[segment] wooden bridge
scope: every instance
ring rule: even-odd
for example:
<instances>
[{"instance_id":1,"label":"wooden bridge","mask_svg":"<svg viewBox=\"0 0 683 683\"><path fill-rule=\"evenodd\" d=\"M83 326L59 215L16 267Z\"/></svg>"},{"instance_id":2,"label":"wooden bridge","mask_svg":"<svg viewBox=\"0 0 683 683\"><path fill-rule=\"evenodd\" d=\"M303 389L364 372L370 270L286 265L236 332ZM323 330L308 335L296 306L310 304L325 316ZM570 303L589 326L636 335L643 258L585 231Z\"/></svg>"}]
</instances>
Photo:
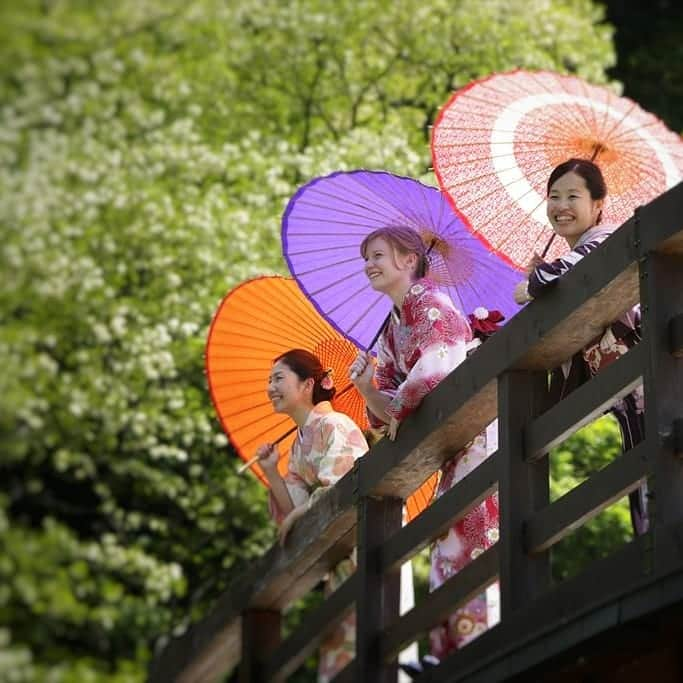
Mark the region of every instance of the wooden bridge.
<instances>
[{"instance_id":1,"label":"wooden bridge","mask_svg":"<svg viewBox=\"0 0 683 683\"><path fill-rule=\"evenodd\" d=\"M430 394L420 409L403 424L396 443L383 439L297 524L284 549L276 545L232 584L209 615L180 637L172 639L151 665L149 683L205 683L222 680L239 665L239 682L285 681L350 609L357 609L357 656L334 681L395 683L397 653L497 578L501 589L501 623L424 674L420 682L572 681L641 681L648 676L663 683L683 680L683 326L683 182L645 207L561 280L555 290L523 310ZM646 439L556 501L550 503L548 451L642 382L646 398ZM496 489L500 496L500 541L399 618L399 567ZM552 583L548 554L553 545L646 480L650 483L651 530L564 582ZM547 407L547 369L558 366L636 302L642 302L643 337L638 346L558 404ZM401 527L401 500L496 417L499 421L499 450L407 526ZM284 640L281 636L281 611L313 588L357 544L358 571Z\"/></svg>"}]
</instances>

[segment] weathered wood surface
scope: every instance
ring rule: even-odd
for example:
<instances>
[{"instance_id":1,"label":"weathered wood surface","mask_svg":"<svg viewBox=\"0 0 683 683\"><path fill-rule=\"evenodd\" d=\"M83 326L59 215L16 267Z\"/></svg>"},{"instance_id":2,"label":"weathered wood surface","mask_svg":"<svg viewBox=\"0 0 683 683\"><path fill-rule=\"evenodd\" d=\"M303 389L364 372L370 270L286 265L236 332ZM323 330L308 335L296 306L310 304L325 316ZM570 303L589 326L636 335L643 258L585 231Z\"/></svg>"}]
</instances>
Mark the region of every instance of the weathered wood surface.
<instances>
[{"instance_id":1,"label":"weathered wood surface","mask_svg":"<svg viewBox=\"0 0 683 683\"><path fill-rule=\"evenodd\" d=\"M207 683L215 681L236 665L240 658L241 613L248 607L277 608L309 591L355 544L355 504L359 495L407 496L410 492L497 416L497 377L507 369L548 369L568 358L638 300L639 284L637 261L650 251L683 255L683 183L638 211L637 218L629 221L599 249L588 256L557 284L553 293L527 307L426 397L419 411L406 420L395 443L383 439L294 529L285 548L274 547L233 583L211 613L182 636L172 639L151 664L149 683Z\"/></svg>"},{"instance_id":2,"label":"weathered wood surface","mask_svg":"<svg viewBox=\"0 0 683 683\"><path fill-rule=\"evenodd\" d=\"M523 680L545 680L542 675L537 678L525 678L525 672L549 662L573 646L584 643L601 634L624 628L638 619L654 613L658 610L683 608L683 527L680 523L666 528L661 561L655 572L650 561L652 539L649 534L635 539L610 556L593 563L581 574L556 586L526 607L483 634L454 656L445 660L439 668L430 672L429 683L453 683L459 681L486 683L514 680L520 674ZM552 665L546 671L555 671Z\"/></svg>"}]
</instances>

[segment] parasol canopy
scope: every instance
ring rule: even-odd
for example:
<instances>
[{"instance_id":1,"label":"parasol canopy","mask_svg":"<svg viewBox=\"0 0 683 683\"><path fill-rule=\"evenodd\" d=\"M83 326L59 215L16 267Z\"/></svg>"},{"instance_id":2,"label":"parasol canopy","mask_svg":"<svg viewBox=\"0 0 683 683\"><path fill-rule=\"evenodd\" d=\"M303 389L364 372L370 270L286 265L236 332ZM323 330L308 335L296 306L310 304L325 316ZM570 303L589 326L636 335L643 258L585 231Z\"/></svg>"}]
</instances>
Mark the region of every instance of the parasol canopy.
<instances>
[{"instance_id":1,"label":"parasol canopy","mask_svg":"<svg viewBox=\"0 0 683 683\"><path fill-rule=\"evenodd\" d=\"M547 179L554 167L572 157L593 160L601 168L609 190L603 211L603 222L620 225L631 217L635 208L650 201L679 182L683 176L683 142L658 119L627 98L618 96L606 88L590 84L580 78L543 71L537 72L518 70L477 80L456 92L440 111L432 132L432 155L434 169L440 186L455 206L467 216L471 230L489 244L492 249L518 267L524 268L535 251L540 253L553 234L545 209ZM549 250L548 259L555 259L567 248L557 241Z\"/></svg>"},{"instance_id":2,"label":"parasol canopy","mask_svg":"<svg viewBox=\"0 0 683 683\"><path fill-rule=\"evenodd\" d=\"M520 308L513 300L513 290L520 278L520 273L487 249L468 229L467 220L456 210L452 209L441 192L416 180L382 171L354 170L316 178L300 188L290 200L283 216L282 229L283 252L291 273L320 313L361 348L368 350L391 309L391 299L371 288L359 250L363 239L374 230L386 226L406 226L417 230L429 251L430 268L429 275L463 313L468 314L478 307L500 310L509 320Z\"/></svg>"},{"instance_id":3,"label":"parasol canopy","mask_svg":"<svg viewBox=\"0 0 683 683\"><path fill-rule=\"evenodd\" d=\"M296 436L295 424L289 416L274 412L266 393L268 379L274 358L293 348L304 348L319 357L324 368L331 367L337 393L332 402L335 409L350 416L362 430L368 429L364 400L348 379L348 368L356 356L357 350L353 343L344 337L319 315L291 278L272 276L246 281L232 290L222 301L213 319L207 339L205 362L210 395L222 426L241 459L248 463L260 444L275 441L286 435L279 443L281 458L277 466L281 474L286 474L290 448ZM430 502L436 485L436 474L412 495L407 504L409 518L415 516ZM263 483L268 483L257 462L250 467Z\"/></svg>"}]
</instances>

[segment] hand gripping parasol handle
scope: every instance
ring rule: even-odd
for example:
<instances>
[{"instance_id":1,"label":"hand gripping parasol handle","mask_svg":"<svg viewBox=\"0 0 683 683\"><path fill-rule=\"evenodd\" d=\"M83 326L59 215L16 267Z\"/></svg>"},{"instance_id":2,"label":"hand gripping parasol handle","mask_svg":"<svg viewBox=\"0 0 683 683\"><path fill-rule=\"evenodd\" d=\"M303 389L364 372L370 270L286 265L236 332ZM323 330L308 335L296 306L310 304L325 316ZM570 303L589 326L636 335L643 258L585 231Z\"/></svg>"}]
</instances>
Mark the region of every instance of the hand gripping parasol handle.
<instances>
[{"instance_id":1,"label":"hand gripping parasol handle","mask_svg":"<svg viewBox=\"0 0 683 683\"><path fill-rule=\"evenodd\" d=\"M367 347L368 352L375 345L381 334L389 323L391 315L391 311L385 319L381 325L370 343ZM350 380L354 381L357 379L358 375L355 371L350 376ZM344 391L349 388L348 386Z\"/></svg>"},{"instance_id":2,"label":"hand gripping parasol handle","mask_svg":"<svg viewBox=\"0 0 683 683\"><path fill-rule=\"evenodd\" d=\"M556 236L555 232L549 239L542 252L541 257L542 258L544 259L546 255Z\"/></svg>"},{"instance_id":3,"label":"hand gripping parasol handle","mask_svg":"<svg viewBox=\"0 0 683 683\"><path fill-rule=\"evenodd\" d=\"M238 468L238 474L242 474L246 471L259 460L259 455L255 455L247 461ZM275 445L279 443L295 431L298 427L294 426L275 440L272 445ZM353 388L353 384L349 383L337 396L341 396L348 391Z\"/></svg>"}]
</instances>

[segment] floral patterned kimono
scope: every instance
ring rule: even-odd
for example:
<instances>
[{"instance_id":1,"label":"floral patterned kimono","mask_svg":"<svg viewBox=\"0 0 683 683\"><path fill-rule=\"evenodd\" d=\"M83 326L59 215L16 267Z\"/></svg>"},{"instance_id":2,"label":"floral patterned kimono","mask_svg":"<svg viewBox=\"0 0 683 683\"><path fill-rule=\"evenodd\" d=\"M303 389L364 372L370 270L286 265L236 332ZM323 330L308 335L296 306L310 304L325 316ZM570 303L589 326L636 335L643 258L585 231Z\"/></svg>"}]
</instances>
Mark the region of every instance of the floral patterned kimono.
<instances>
[{"instance_id":1,"label":"floral patterned kimono","mask_svg":"<svg viewBox=\"0 0 683 683\"><path fill-rule=\"evenodd\" d=\"M432 389L465 359L472 342L472 332L466 319L454 306L449 297L439 291L431 281L425 278L414 283L403 300L400 313L395 309L379 341L377 365L375 376L379 390L392 397L385 412L401 421L417 408L424 397ZM476 507L450 529L446 535L435 542L431 553L430 591L435 590L474 558L496 542L498 535L498 498L494 494ZM439 659L473 639L499 620L498 589L495 585L457 610L443 623L430 632L430 652ZM497 422L494 422L442 467L442 475L436 496L442 495L497 449ZM381 426L381 422L370 413L372 426Z\"/></svg>"},{"instance_id":2,"label":"floral patterned kimono","mask_svg":"<svg viewBox=\"0 0 683 683\"><path fill-rule=\"evenodd\" d=\"M570 360L552 371L550 389L551 397L558 402L576 388L597 374L600 370L621 357L640 340L640 305L636 305L615 321ZM582 235L571 252L552 262L539 265L529 276L528 292L534 298L542 294L586 255L599 246L618 226L607 225L591 228ZM628 451L644 439L644 403L643 388L641 384L633 392L616 402L609 410L617 420L621 431L623 449ZM647 532L649 525L647 506L647 487L644 483L640 488L629 495L632 525L636 535Z\"/></svg>"},{"instance_id":3,"label":"floral patterned kimono","mask_svg":"<svg viewBox=\"0 0 683 683\"><path fill-rule=\"evenodd\" d=\"M329 402L324 401L315 405L292 446L285 482L293 503L297 507L306 504L310 507L318 498L352 468L356 459L368 452L368 445L359 427L347 415L335 411ZM319 683L328 683L355 657L355 613L351 612L320 646L318 677ZM355 556L342 560L328 576L325 588L325 595L331 595L355 570ZM284 518L272 495L269 502L271 514L279 524Z\"/></svg>"}]
</instances>

